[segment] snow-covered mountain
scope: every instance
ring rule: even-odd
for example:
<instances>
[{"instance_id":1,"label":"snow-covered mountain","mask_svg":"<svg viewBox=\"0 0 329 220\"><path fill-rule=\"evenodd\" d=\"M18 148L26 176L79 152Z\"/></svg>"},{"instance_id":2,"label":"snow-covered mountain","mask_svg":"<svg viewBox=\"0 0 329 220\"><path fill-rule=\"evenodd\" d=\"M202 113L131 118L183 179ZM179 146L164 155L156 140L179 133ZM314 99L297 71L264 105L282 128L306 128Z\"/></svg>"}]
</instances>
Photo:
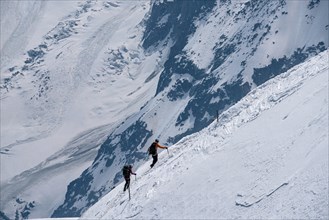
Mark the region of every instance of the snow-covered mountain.
<instances>
[{"instance_id":1,"label":"snow-covered mountain","mask_svg":"<svg viewBox=\"0 0 329 220\"><path fill-rule=\"evenodd\" d=\"M147 162L137 170L137 178L131 177L131 200L128 199L128 192L123 192L123 184L119 185L83 214L82 219L247 219L329 219L328 152L328 100L329 82L328 50L319 55L267 82L251 92L235 105L227 110L209 126L201 131L185 138L169 148L169 154L165 151L160 153L159 163L151 170Z\"/></svg>"},{"instance_id":2,"label":"snow-covered mountain","mask_svg":"<svg viewBox=\"0 0 329 220\"><path fill-rule=\"evenodd\" d=\"M159 138L162 144L171 145L188 135L199 131L210 124L216 116L237 102L255 87L305 61L328 48L328 1L313 0L307 1L256 1L252 0L236 1L185 1L181 0L169 1L63 1L60 5L52 1L1 1L1 211L11 217L42 217L79 216L89 207L110 191L121 181L120 171L123 164L132 163L138 166L146 160L145 150L154 138Z\"/></svg>"},{"instance_id":3,"label":"snow-covered mountain","mask_svg":"<svg viewBox=\"0 0 329 220\"><path fill-rule=\"evenodd\" d=\"M145 101L154 95L156 82L144 83L150 68L156 69L157 62L155 56L143 57L139 45L139 23L147 11L150 3L144 1L124 2L116 3L100 1L88 1L84 2L70 1L61 4L51 1L1 1L1 17L1 29L9 32L1 31L1 160L1 209L12 216L17 210L24 216L28 216L32 207L34 216L48 216L64 201L67 185L81 174L94 160L99 147L116 124L139 109ZM25 48L26 54L18 53L12 42L17 36L19 43L23 43L21 38L28 38L28 44L20 47ZM6 21L17 22L17 28L12 30L10 24ZM27 28L31 33L23 35ZM11 59L20 54L20 59ZM127 16L126 11L134 12ZM33 17L33 22L27 19Z\"/></svg>"}]
</instances>

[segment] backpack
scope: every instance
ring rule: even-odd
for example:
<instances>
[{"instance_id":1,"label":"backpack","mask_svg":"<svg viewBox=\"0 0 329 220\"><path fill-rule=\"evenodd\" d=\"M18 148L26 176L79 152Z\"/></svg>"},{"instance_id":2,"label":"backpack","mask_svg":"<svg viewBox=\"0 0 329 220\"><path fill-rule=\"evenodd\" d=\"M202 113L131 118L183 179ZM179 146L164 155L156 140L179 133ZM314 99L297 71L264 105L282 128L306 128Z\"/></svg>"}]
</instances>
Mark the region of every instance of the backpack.
<instances>
[{"instance_id":1,"label":"backpack","mask_svg":"<svg viewBox=\"0 0 329 220\"><path fill-rule=\"evenodd\" d=\"M154 155L157 153L156 147L156 143L154 141L149 148L148 150L149 154Z\"/></svg>"},{"instance_id":2,"label":"backpack","mask_svg":"<svg viewBox=\"0 0 329 220\"><path fill-rule=\"evenodd\" d=\"M129 165L125 165L122 170L124 178L125 177L130 177L131 169Z\"/></svg>"}]
</instances>

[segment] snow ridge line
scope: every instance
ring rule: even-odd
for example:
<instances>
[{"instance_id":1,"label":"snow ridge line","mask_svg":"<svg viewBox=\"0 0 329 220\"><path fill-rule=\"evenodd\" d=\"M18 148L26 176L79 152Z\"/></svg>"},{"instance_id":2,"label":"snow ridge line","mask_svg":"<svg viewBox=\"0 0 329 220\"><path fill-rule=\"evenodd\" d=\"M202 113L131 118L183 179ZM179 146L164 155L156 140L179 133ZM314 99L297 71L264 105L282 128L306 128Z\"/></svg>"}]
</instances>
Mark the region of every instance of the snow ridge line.
<instances>
[{"instance_id":1,"label":"snow ridge line","mask_svg":"<svg viewBox=\"0 0 329 220\"><path fill-rule=\"evenodd\" d=\"M185 138L170 149L172 154L167 158L163 151L160 156L160 162L157 168L162 170L159 172L168 174L168 179L173 178L184 171L184 166L181 166L180 161L190 161L196 158L202 157L220 150L222 145L226 142L234 131L245 124L255 119L265 111L271 108L299 90L303 86L305 82L320 74L327 74L328 70L328 50L327 50L303 63L272 79L253 90L240 101L219 116L219 122L215 121L208 127L197 133ZM289 184L290 179L275 187L264 194L248 202L236 200L237 205L248 207L259 202L265 198L270 196L283 187ZM199 135L206 137L199 140ZM176 159L183 156L183 159L178 160ZM162 185L160 179L158 185ZM166 164L170 166L160 166Z\"/></svg>"},{"instance_id":2,"label":"snow ridge line","mask_svg":"<svg viewBox=\"0 0 329 220\"><path fill-rule=\"evenodd\" d=\"M267 110L283 100L287 97L298 91L305 81L328 69L328 54L329 50L327 50L312 58L305 62L270 80L253 90L240 101L219 116L219 123L215 122L202 132L206 132L215 135L218 133L217 129L221 127L222 132L226 135L230 134L237 128L248 122L253 120L259 116L262 112ZM301 68L305 71L300 71Z\"/></svg>"},{"instance_id":3,"label":"snow ridge line","mask_svg":"<svg viewBox=\"0 0 329 220\"><path fill-rule=\"evenodd\" d=\"M209 154L219 150L223 142L237 129L247 123L255 119L263 112L267 110L299 90L303 83L305 81L328 69L328 50L327 50L288 71L270 80L252 91L240 101L219 116L219 122L215 121L209 127L189 136L184 138L175 145L169 148L170 153L169 157L166 156L167 152L161 152L159 156L158 169L164 164L171 164L170 169L177 168L178 164L174 162L179 157L187 158L191 159L201 154L195 154L196 151L202 154ZM207 144L203 143L205 141L197 139L199 135L207 135ZM174 174L173 170L167 172ZM195 143L191 146L189 143ZM306 70L301 72L300 69ZM218 136L221 137L219 142Z\"/></svg>"},{"instance_id":4,"label":"snow ridge line","mask_svg":"<svg viewBox=\"0 0 329 220\"><path fill-rule=\"evenodd\" d=\"M136 201L148 201L156 194L157 190L183 172L188 166L189 161L193 161L196 157L200 158L205 157L213 152L221 150L221 146L226 142L234 131L245 124L257 118L263 112L269 109L299 90L304 84L304 82L320 74L327 74L328 68L328 50L327 50L290 70L283 74L276 77L260 86L252 91L239 102L230 108L219 116L219 122L215 121L208 127L199 132L186 137L176 144L169 148L169 156L166 151L159 152L159 160L156 166L150 170L148 162L139 167L136 172L139 177L133 184L131 191L133 196L131 202L125 207L123 207L126 195L122 194L123 183L119 184L115 189L101 199L98 208L105 207L101 216L120 218L126 218L125 213L131 211L134 218L139 214L139 210L144 208ZM256 199L245 205L250 206L271 195L283 187L289 184L290 180L286 180L282 184L275 186ZM91 208L83 215L81 219L88 218L94 213L100 214L98 210ZM155 181L152 172L159 173L167 173L166 177L161 177ZM122 213L112 213L108 215L112 209L119 209ZM199 135L206 137L200 140ZM186 161L183 166L182 161ZM146 194L139 192L147 192Z\"/></svg>"},{"instance_id":5,"label":"snow ridge line","mask_svg":"<svg viewBox=\"0 0 329 220\"><path fill-rule=\"evenodd\" d=\"M298 65L284 73L279 75L256 88L237 103L218 116L219 118L206 128L196 133L184 138L178 143L170 148L168 149L175 155L188 154L189 158L195 154L189 154L189 151L201 151L207 154L211 153L220 149L221 144L238 128L255 119L263 112L271 108L297 91L303 85L305 81L319 74L324 71L329 69L328 64L328 56L329 50L326 50L318 55L309 59L303 63ZM215 146L208 149L197 137L201 134L210 136L207 139L208 146ZM196 143L192 146L189 146L189 143ZM175 145L184 145L178 148ZM166 163L169 161L163 161Z\"/></svg>"},{"instance_id":6,"label":"snow ridge line","mask_svg":"<svg viewBox=\"0 0 329 220\"><path fill-rule=\"evenodd\" d=\"M304 82L323 72L328 69L328 50L327 50L286 72L270 80L252 91L240 101L219 116L219 122L215 121L209 127L182 139L179 143L169 148L170 154L168 157L166 152L159 153L159 161L157 167L153 168L150 172L162 172L167 174L172 177L182 172L183 167L179 164L181 160L186 161L192 160L197 157L201 157L215 152L221 149L221 147L234 131L245 124L257 118L263 112L271 108L297 91L303 86ZM204 135L207 141L198 139L199 135ZM151 178L149 172L147 172L147 176L143 178ZM161 179L157 184L161 186ZM179 160L177 160L178 157L183 157ZM171 166L161 166L167 164Z\"/></svg>"}]
</instances>

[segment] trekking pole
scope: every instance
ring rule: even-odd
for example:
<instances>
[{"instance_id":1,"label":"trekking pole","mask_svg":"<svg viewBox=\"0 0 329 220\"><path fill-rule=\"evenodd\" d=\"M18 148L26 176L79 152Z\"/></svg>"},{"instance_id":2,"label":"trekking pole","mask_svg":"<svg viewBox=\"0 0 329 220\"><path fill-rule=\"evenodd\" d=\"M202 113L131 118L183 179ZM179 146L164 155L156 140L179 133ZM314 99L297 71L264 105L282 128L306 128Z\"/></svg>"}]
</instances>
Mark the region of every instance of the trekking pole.
<instances>
[{"instance_id":1,"label":"trekking pole","mask_svg":"<svg viewBox=\"0 0 329 220\"><path fill-rule=\"evenodd\" d=\"M131 199L130 190L130 186L128 186L129 199L130 200Z\"/></svg>"}]
</instances>

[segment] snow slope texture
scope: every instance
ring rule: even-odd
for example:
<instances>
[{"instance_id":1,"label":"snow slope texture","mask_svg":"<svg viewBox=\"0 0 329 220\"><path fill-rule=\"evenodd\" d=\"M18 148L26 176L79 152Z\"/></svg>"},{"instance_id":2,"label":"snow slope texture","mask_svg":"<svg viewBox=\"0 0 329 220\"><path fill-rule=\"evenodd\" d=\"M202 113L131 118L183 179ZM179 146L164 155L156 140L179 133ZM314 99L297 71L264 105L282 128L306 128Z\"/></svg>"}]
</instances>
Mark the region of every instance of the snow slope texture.
<instances>
[{"instance_id":1,"label":"snow slope texture","mask_svg":"<svg viewBox=\"0 0 329 220\"><path fill-rule=\"evenodd\" d=\"M264 84L251 92L239 102L220 115L218 122L214 121L209 127L184 139L170 148L170 155L163 151L159 156L159 163L150 171L148 162L137 170L137 180L132 179L131 189L132 199L128 202L128 195L122 192L123 184L118 186L82 215L82 219L119 219L127 218L150 219L216 219L220 218L231 219L235 218L252 219L328 219L328 56L328 50Z\"/></svg>"}]
</instances>

